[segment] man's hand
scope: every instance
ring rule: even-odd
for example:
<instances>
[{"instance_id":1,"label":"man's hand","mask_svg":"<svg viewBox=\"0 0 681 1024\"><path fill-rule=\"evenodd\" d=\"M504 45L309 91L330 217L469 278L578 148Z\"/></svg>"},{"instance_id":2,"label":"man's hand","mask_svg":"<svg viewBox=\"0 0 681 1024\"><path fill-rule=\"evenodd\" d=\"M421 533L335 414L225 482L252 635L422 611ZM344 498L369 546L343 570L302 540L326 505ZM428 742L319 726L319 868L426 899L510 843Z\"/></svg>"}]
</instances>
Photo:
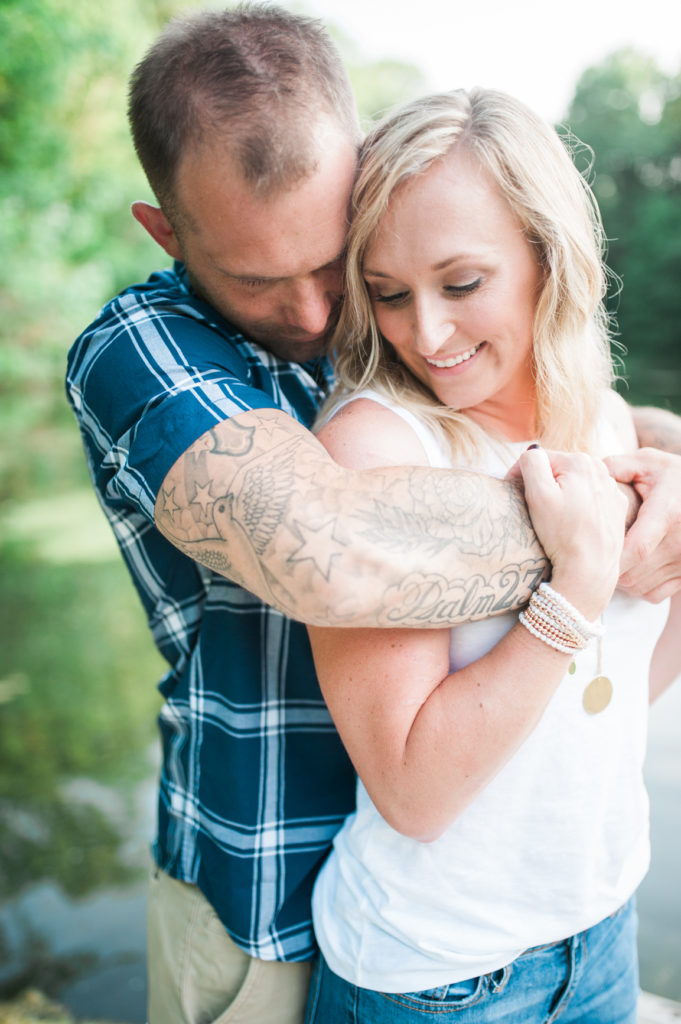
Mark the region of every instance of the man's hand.
<instances>
[{"instance_id":1,"label":"man's hand","mask_svg":"<svg viewBox=\"0 0 681 1024\"><path fill-rule=\"evenodd\" d=\"M607 457L605 461L611 474L619 483L632 483L643 502L637 518L625 537L619 586L631 594L656 603L681 590L681 456L672 454L653 448L642 448L633 453Z\"/></svg>"}]
</instances>

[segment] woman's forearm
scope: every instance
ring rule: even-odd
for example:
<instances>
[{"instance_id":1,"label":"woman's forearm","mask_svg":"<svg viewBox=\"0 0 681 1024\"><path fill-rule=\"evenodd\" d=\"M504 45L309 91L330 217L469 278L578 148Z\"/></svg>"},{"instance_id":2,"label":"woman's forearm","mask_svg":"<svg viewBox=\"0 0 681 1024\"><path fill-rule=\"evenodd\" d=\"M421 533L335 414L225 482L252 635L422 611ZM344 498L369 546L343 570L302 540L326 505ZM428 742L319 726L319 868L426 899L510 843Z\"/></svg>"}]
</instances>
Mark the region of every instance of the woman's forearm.
<instances>
[{"instance_id":1,"label":"woman's forearm","mask_svg":"<svg viewBox=\"0 0 681 1024\"><path fill-rule=\"evenodd\" d=\"M481 792L521 746L538 723L569 665L570 658L532 636L522 625L514 626L490 651L461 670L443 675L448 659L448 637L420 631L409 632L310 630L320 684L336 725L356 769L379 812L396 830L424 842L437 838Z\"/></svg>"}]
</instances>

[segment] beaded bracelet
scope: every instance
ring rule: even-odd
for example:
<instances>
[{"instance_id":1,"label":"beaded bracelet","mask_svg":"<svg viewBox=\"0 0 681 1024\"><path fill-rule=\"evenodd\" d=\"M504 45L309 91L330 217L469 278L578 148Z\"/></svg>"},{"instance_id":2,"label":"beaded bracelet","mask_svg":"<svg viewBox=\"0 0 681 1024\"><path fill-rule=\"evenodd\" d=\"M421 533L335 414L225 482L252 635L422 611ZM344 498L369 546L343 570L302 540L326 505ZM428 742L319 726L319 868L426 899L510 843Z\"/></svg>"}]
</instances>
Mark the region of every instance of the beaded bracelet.
<instances>
[{"instance_id":1,"label":"beaded bracelet","mask_svg":"<svg viewBox=\"0 0 681 1024\"><path fill-rule=\"evenodd\" d=\"M531 633L541 639L546 639L547 642L552 641L552 646L558 645L557 648L566 652L581 650L585 645L583 637L563 623L555 621L551 617L537 611L531 604L521 615L520 621Z\"/></svg>"},{"instance_id":2,"label":"beaded bracelet","mask_svg":"<svg viewBox=\"0 0 681 1024\"><path fill-rule=\"evenodd\" d=\"M568 616L570 623L584 636L587 641L603 635L605 627L599 622L590 622L572 605L562 595L556 591L546 582L542 582L536 595L541 602L547 603L553 608Z\"/></svg>"},{"instance_id":3,"label":"beaded bracelet","mask_svg":"<svg viewBox=\"0 0 681 1024\"><path fill-rule=\"evenodd\" d=\"M520 623L534 636L558 651L568 654L586 648L591 640L603 634L603 627L599 622L591 623L564 598L550 587L548 583L542 583L538 591L534 592L528 606L519 616Z\"/></svg>"}]
</instances>

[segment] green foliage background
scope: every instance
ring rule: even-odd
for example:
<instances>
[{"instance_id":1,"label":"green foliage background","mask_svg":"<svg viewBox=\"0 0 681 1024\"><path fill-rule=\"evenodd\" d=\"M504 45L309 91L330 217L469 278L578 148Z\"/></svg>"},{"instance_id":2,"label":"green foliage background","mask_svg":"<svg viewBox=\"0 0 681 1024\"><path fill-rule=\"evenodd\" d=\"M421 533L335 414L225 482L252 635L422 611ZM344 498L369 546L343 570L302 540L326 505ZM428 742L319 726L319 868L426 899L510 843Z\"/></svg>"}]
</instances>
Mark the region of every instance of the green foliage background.
<instances>
[{"instance_id":1,"label":"green foliage background","mask_svg":"<svg viewBox=\"0 0 681 1024\"><path fill-rule=\"evenodd\" d=\"M612 290L609 301L619 326L619 338L626 348L625 362L629 399L635 404L649 402L681 411L681 74L666 76L651 59L628 49L613 54L599 66L585 70L579 81L565 121L571 130L594 150L593 185L609 240L609 265L621 279L621 291Z\"/></svg>"},{"instance_id":2,"label":"green foliage background","mask_svg":"<svg viewBox=\"0 0 681 1024\"><path fill-rule=\"evenodd\" d=\"M118 861L121 833L99 812L73 805L64 788L70 778L89 777L122 789L149 771L147 749L153 740L158 699L154 684L165 669L146 634L138 602L89 487L77 431L63 394L64 357L73 339L112 294L163 264L162 255L127 212L131 199L150 195L129 143L125 115L128 72L169 15L199 4L169 0L118 0L114 5L82 0L2 0L0 7L0 437L0 900L30 881L51 876L74 895L125 877L131 869ZM609 301L618 318L631 401L661 404L681 412L681 75L668 76L642 55L624 51L582 74L565 121L594 150L593 179L610 241L610 264L624 285ZM366 65L349 40L337 37L351 71L362 112L368 119L391 104L425 91L420 70L391 61Z\"/></svg>"}]
</instances>

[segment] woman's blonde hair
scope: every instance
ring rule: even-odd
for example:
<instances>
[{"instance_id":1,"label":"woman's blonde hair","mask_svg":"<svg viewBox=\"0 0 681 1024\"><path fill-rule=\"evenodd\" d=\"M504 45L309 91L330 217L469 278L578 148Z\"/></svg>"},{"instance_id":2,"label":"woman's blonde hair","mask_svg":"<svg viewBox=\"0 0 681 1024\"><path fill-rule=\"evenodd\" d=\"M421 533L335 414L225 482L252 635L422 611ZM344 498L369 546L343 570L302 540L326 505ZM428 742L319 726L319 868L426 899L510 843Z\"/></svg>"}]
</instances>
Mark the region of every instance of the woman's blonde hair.
<instances>
[{"instance_id":1,"label":"woman's blonde hair","mask_svg":"<svg viewBox=\"0 0 681 1024\"><path fill-rule=\"evenodd\" d=\"M613 381L605 306L606 271L603 261L604 239L599 212L591 191L555 130L521 103L498 91L475 89L431 96L411 103L386 118L371 131L362 147L347 248L346 293L334 341L340 392L353 392L369 386L408 406L432 424L443 427L459 451L473 452L479 432L471 419L442 405L399 361L393 348L378 332L363 275L363 257L395 191L458 146L477 159L509 203L535 253L544 278L535 313L533 357L537 397L537 436L547 446L569 450L588 448L602 390ZM337 400L338 390L330 400L331 408Z\"/></svg>"}]
</instances>

